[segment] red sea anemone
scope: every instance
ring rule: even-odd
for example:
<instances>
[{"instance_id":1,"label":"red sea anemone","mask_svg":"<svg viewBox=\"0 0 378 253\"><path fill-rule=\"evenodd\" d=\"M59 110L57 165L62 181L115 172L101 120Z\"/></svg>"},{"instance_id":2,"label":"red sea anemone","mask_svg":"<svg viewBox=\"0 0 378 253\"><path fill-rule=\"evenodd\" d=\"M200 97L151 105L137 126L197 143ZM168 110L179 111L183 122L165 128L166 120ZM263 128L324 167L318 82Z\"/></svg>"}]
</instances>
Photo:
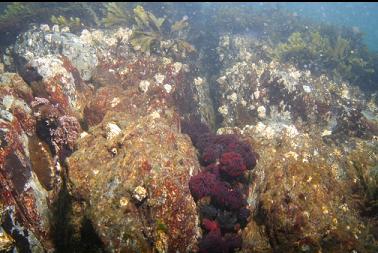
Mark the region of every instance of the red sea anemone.
<instances>
[{"instance_id":1,"label":"red sea anemone","mask_svg":"<svg viewBox=\"0 0 378 253\"><path fill-rule=\"evenodd\" d=\"M196 201L204 197L209 195L216 186L218 183L217 177L215 175L208 172L200 172L200 173L194 176L192 176L189 182L189 187L192 195L195 201Z\"/></svg>"},{"instance_id":2,"label":"red sea anemone","mask_svg":"<svg viewBox=\"0 0 378 253\"><path fill-rule=\"evenodd\" d=\"M212 192L212 198L218 207L234 210L240 209L242 207L247 203L240 192L229 187L226 183L222 181L217 181L219 182L215 185L216 187L212 189L211 194Z\"/></svg>"},{"instance_id":3,"label":"red sea anemone","mask_svg":"<svg viewBox=\"0 0 378 253\"><path fill-rule=\"evenodd\" d=\"M223 253L227 252L227 249L225 249L225 243L222 237L220 230L216 230L211 231L200 241L199 246L199 252L202 253Z\"/></svg>"},{"instance_id":4,"label":"red sea anemone","mask_svg":"<svg viewBox=\"0 0 378 253\"><path fill-rule=\"evenodd\" d=\"M219 225L216 221L210 220L206 218L204 220L203 218L202 224L204 228L208 231L213 231L218 230L220 229Z\"/></svg>"},{"instance_id":5,"label":"red sea anemone","mask_svg":"<svg viewBox=\"0 0 378 253\"><path fill-rule=\"evenodd\" d=\"M246 186L241 186L248 182L241 177L247 170L251 170L255 167L258 156L247 142L241 141L235 134L219 135L212 134L206 125L197 122L186 122L182 124L183 132L189 134L194 145L199 152L199 159L200 163L203 167L203 171L190 179L189 186L190 190L195 201L207 196L211 198L211 202L201 206L202 225L205 235L199 243L199 252L206 253L223 253L234 252L242 247L242 238L234 232L246 226L250 212L246 207L247 203L245 195Z\"/></svg>"},{"instance_id":6,"label":"red sea anemone","mask_svg":"<svg viewBox=\"0 0 378 253\"><path fill-rule=\"evenodd\" d=\"M242 247L242 238L238 235L234 233L229 233L224 236L225 246L227 249L226 253L227 252L234 252L236 248L237 249L241 249Z\"/></svg>"},{"instance_id":7,"label":"red sea anemone","mask_svg":"<svg viewBox=\"0 0 378 253\"><path fill-rule=\"evenodd\" d=\"M221 173L222 173L232 178L238 177L242 175L243 175L244 171L246 171L246 166L244 161L241 155L237 153L233 152L226 152L228 153L223 153L220 158L220 166L219 166Z\"/></svg>"}]
</instances>

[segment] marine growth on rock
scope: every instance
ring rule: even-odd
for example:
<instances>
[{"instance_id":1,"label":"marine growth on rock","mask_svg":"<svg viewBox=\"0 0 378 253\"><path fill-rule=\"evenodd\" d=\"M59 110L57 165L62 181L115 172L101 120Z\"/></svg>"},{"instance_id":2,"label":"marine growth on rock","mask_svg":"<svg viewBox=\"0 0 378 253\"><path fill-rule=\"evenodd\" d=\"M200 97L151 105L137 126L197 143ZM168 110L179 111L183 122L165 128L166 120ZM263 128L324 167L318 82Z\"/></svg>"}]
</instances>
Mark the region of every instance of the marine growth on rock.
<instances>
[{"instance_id":1,"label":"marine growth on rock","mask_svg":"<svg viewBox=\"0 0 378 253\"><path fill-rule=\"evenodd\" d=\"M202 171L196 175L192 176L189 182L189 188L194 199L200 207L200 213L204 230L203 237L199 244L199 252L207 253L214 252L226 253L231 252L241 248L242 240L238 232L245 226L250 213L247 207L246 197L248 193L248 188L249 184L246 178L246 171L254 168L256 164L257 156L249 144L241 140L235 135L216 135L210 132L209 128L201 122L195 121L183 121L182 126L182 131L190 136L193 143L199 152L199 159L202 166Z\"/></svg>"}]
</instances>

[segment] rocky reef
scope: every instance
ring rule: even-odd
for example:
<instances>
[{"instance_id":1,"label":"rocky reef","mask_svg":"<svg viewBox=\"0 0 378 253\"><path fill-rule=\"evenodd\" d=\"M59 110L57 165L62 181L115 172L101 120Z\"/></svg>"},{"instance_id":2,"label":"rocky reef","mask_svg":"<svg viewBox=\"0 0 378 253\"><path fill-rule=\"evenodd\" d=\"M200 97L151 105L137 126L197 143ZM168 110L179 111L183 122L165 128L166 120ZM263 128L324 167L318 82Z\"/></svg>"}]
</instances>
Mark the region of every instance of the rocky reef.
<instances>
[{"instance_id":1,"label":"rocky reef","mask_svg":"<svg viewBox=\"0 0 378 253\"><path fill-rule=\"evenodd\" d=\"M373 207L366 203L366 193L361 192L357 193L353 188L361 188L365 180L357 175L361 170L369 174L376 170L377 124L376 118L372 117L377 111L373 96L369 97L358 89L346 83L338 83L325 75L318 76L308 71L299 70L293 65L272 61L268 62L259 56L268 54L269 48L261 49L259 40L246 36L232 37L224 36L220 41L218 52L224 67L217 81L220 91L218 112L222 115L222 128L218 129L219 134L239 134L249 139L261 157L253 173L255 181L250 188L249 201L253 218L248 224L243 233L243 250L255 252L318 252L345 252L349 251L364 252L373 252L376 248L375 239L371 240L374 233L375 216L366 215L365 210ZM367 155L361 156L361 148ZM364 165L359 165L362 160Z\"/></svg>"},{"instance_id":2,"label":"rocky reef","mask_svg":"<svg viewBox=\"0 0 378 253\"><path fill-rule=\"evenodd\" d=\"M203 120L212 120L213 113L208 105L208 92L205 79L195 74L194 66L188 63L176 62L171 58L141 55L132 51L128 43L132 30L119 28L106 33L100 30L91 31L85 30L78 36L59 28L43 25L38 28L33 28L19 37L13 48L13 62L6 68L17 69L23 78L15 74L4 73L4 78L15 75L22 83L23 89L4 93L6 108L4 114L18 128L11 128L11 122L4 127L18 132L12 133L14 140L4 134L11 146L5 150L4 159L19 159L13 156L17 147L26 142L20 154L32 152L33 161L28 160L19 163L39 171L37 184L43 184L52 195L49 203L41 202L43 210L52 213L47 217L62 216L61 220L47 220L43 227L51 237L51 245L45 246L46 238L29 239L24 243L45 243L38 246L45 250L56 247L58 251L66 248L86 250L116 249L137 252L195 251L201 233L195 204L189 192L189 178L199 170L197 157L189 139L180 133L180 115L203 115ZM110 162L103 162L104 169L98 163L100 150L104 151L102 159L112 159L115 163L111 166L120 170L108 175L109 182L101 173L109 170ZM19 172L11 170L9 177L19 180L25 173L24 185L30 176L20 168ZM11 107L14 97L7 98L7 93L20 95L20 109ZM9 243L19 248L21 238L14 237ZM13 181L10 185L22 191L23 186ZM88 246L85 240L89 236L96 244ZM146 174L142 182L140 172L141 168ZM110 196L114 197L114 206L109 205ZM10 108L18 113L16 117L9 113ZM26 146L30 134L32 146ZM36 207L30 206L30 211L37 212ZM104 178L104 185L95 179ZM204 85L194 85L199 79ZM104 187L108 187L109 193L104 194ZM45 197L39 192L38 201ZM61 237L64 243L58 242L56 237ZM34 251L33 247L23 246L29 250ZM94 154L92 161L87 154ZM28 219L38 221L37 216ZM103 145L92 145L102 141ZM89 229L89 235L82 234ZM13 148L15 140L19 144ZM42 149L44 156L38 154ZM89 180L90 175L95 177Z\"/></svg>"},{"instance_id":3,"label":"rocky reef","mask_svg":"<svg viewBox=\"0 0 378 253\"><path fill-rule=\"evenodd\" d=\"M217 29L207 31L209 37L193 34L199 25L188 16L168 18L164 15L173 9L169 3L160 11L148 5L110 3L105 6L103 19L86 7L97 26L87 27L80 20L57 15L50 19L54 24L33 24L1 53L0 74L0 251L37 252L314 252L378 252L377 156L378 114L376 93L364 88L362 78L353 79L354 73L363 73L362 68L371 74L367 83L374 82L374 57L361 48L352 56L347 52L359 45L358 38L346 41L346 36L327 37L326 32L314 26L306 33L300 23L285 31L284 26L297 19L276 10L274 20L264 25L265 12L238 20L237 15L241 10L220 8L215 12L222 15L210 21ZM335 66L337 74L325 68L328 62L343 58ZM317 58L318 51L328 52L328 56ZM202 47L201 37L212 44ZM14 5L14 13L26 13ZM241 25L251 28L250 32L243 32ZM231 35L226 29L236 30ZM283 22L274 26L278 19Z\"/></svg>"}]
</instances>

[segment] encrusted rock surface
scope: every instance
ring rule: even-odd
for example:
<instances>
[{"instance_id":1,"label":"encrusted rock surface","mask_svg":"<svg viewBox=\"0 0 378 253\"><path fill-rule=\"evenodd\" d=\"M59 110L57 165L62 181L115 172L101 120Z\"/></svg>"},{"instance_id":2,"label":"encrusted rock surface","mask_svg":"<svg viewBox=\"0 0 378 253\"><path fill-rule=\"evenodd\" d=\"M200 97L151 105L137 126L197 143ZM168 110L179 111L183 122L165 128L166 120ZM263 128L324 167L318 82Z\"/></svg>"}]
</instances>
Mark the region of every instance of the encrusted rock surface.
<instances>
[{"instance_id":1,"label":"encrusted rock surface","mask_svg":"<svg viewBox=\"0 0 378 253\"><path fill-rule=\"evenodd\" d=\"M94 227L108 250L135 252L187 252L195 249L200 231L195 203L191 197L188 184L190 176L198 172L199 166L195 151L188 137L179 133L173 117L168 112L157 117L155 113L142 117L128 117L121 113L109 114L102 123L91 129L87 135L79 140L78 149L68 160L68 167L72 183L74 188L73 192L89 203L84 213L92 222ZM107 140L109 124L115 124L121 129L120 133Z\"/></svg>"},{"instance_id":2,"label":"encrusted rock surface","mask_svg":"<svg viewBox=\"0 0 378 253\"><path fill-rule=\"evenodd\" d=\"M58 30L47 29L42 27L36 27L20 35L14 47L15 53L20 56L25 57L27 61L35 62L35 65L39 62L51 60L54 61L54 56L59 55L67 57L72 64L79 72L81 77L85 80L90 80L93 71L98 64L98 60L95 47L87 43L76 35L68 32L61 32ZM53 71L54 68L49 68L48 71ZM52 62L48 62L47 64L52 64ZM57 62L58 65L63 63Z\"/></svg>"},{"instance_id":3,"label":"encrusted rock surface","mask_svg":"<svg viewBox=\"0 0 378 253\"><path fill-rule=\"evenodd\" d=\"M33 144L38 141L34 140L35 122L30 105L32 98L32 94L31 90L18 74L10 73L2 73L0 76L0 90L1 104L0 127L1 136L0 159L0 195L1 193L0 208L2 241L0 244L2 247L7 242L16 245L18 249L24 252L40 252L53 249L51 241L50 226L50 222L48 218L50 214L48 207L50 198L53 195L48 192L49 188L43 182L43 177L50 177L49 161L52 166L52 159L49 155L44 156L42 152L41 157L45 157L46 164L40 167L33 167L36 161L32 159L35 152L43 151Z\"/></svg>"},{"instance_id":4,"label":"encrusted rock surface","mask_svg":"<svg viewBox=\"0 0 378 253\"><path fill-rule=\"evenodd\" d=\"M137 81L141 90L145 92L159 88L172 97L183 114L188 113L196 113L209 123L213 121L214 115L211 104L208 83L199 76L195 76L194 66L174 61L170 58L149 56L144 58L132 52L129 41L132 31L127 28L122 28L104 31L100 30L83 30L80 36L67 32L53 31L35 27L24 34L20 35L13 49L15 56L15 65L25 80L31 83L37 82L35 89L44 90L43 96L55 103L59 103L64 107L69 107L77 112L81 112L86 103L88 92L87 82L92 80L95 86L101 85L103 79L108 83L113 79L118 85L134 85ZM84 96L82 90L87 90Z\"/></svg>"},{"instance_id":5,"label":"encrusted rock surface","mask_svg":"<svg viewBox=\"0 0 378 253\"><path fill-rule=\"evenodd\" d=\"M222 61L222 71L217 81L220 95L218 112L223 116L222 126L238 126L242 127L247 124L255 124L261 121L272 119L276 121L291 122L298 126L302 124L322 126L328 130L332 131L343 112L353 109L377 114L377 108L369 107L369 100L373 101L375 97L367 97L356 88L349 85L345 82L338 83L324 75L318 76L313 75L309 70L305 71L298 70L294 66L277 62L273 60L269 60L261 56L266 50L261 49L261 42L249 37L239 36L230 37L226 36L220 38L220 44L217 49ZM375 128L373 135L378 133ZM222 55L228 55L223 60Z\"/></svg>"},{"instance_id":6,"label":"encrusted rock surface","mask_svg":"<svg viewBox=\"0 0 378 253\"><path fill-rule=\"evenodd\" d=\"M203 250L233 251L242 245L241 252L377 252L377 184L377 138L378 132L376 94L369 96L344 81L336 81L324 75L317 75L271 59L269 42L251 36L221 35L217 50L220 67L217 78L200 72L204 67L187 58L179 61L153 54L142 54L132 49L130 41L133 31L126 27L114 29L85 29L78 35L44 25L21 34L13 47L8 48L4 63L0 63L0 193L2 197L0 201L0 250L9 250L16 245L17 250L37 252L60 250L69 244L72 250L94 251L129 252L196 252L201 236L200 225L204 227ZM240 157L234 153L214 158L212 170L220 165L220 172L231 178L245 174L247 203L243 203L242 222L228 222L234 217L223 215L215 222L199 215L215 210L198 210L189 190L189 179L200 170L197 154L188 136L181 133L181 118L197 118L213 128L219 127L217 134L235 134L250 143L259 155L256 168L249 175L243 167L228 172L227 165L237 165ZM90 236L98 237L93 245L82 247L74 244L91 243ZM4 66L21 74L4 73ZM220 246L226 241L231 245L227 250ZM225 235L220 233L229 229L236 233ZM216 123L216 113L222 121Z\"/></svg>"},{"instance_id":7,"label":"encrusted rock surface","mask_svg":"<svg viewBox=\"0 0 378 253\"><path fill-rule=\"evenodd\" d=\"M267 46L263 49L256 39L240 36L231 37L224 36L220 41L218 51L223 67L217 80L220 95L218 112L222 115L224 128L218 129L218 134L237 133L250 140L260 158L254 173L248 201L253 217L243 232L243 252L374 252L378 248L374 238L376 219L372 212L375 208L373 202L372 192L376 192L377 187L375 174L377 161L377 118L370 116L378 113L373 97L367 97L356 88L344 83L337 83L325 76L315 76L309 71L300 71L292 66L272 61L261 55L266 55Z\"/></svg>"},{"instance_id":8,"label":"encrusted rock surface","mask_svg":"<svg viewBox=\"0 0 378 253\"><path fill-rule=\"evenodd\" d=\"M132 32L129 28L121 28L113 30L83 30L79 36L60 29L43 26L35 27L19 36L14 46L6 50L13 54L6 63L7 68L17 70L30 87L28 91L28 115L32 122L28 125L22 121L30 136L31 166L39 171L38 178L45 189L54 193L51 199L53 216L50 216L55 237L64 236L63 240L72 240L80 243L80 233L85 203L75 197L82 196L75 191L71 192L74 197L67 193L67 187L71 190L71 176L76 173L72 164L66 169L65 160L76 148L76 140L80 135L84 140L94 138L93 130L100 139L100 131L104 131L104 142L114 142L124 135L125 123L119 124L121 114L129 120L146 124L146 129L140 130L134 125L128 130L135 133L155 145L136 149L149 150L162 160L149 161L150 157L141 157L145 169L154 171L153 163L163 168L145 177L146 182L135 182L138 178L130 178L133 189L122 182L124 195L116 204L128 207L132 204L130 219L126 223L118 222L122 214L110 214L114 219L111 226L105 229L98 221L99 217L103 217L103 210L96 208L85 214L108 249L123 248L138 251L157 249L161 252L176 250L181 252L195 250L200 231L195 204L191 198L187 183L190 177L198 168L197 158L188 138L181 136L178 110L182 116L198 116L209 123L213 122L214 114L209 93L209 84L197 74L195 66L182 62L175 62L170 58L141 55L132 50L128 40ZM104 152L116 160L126 152L117 146L105 148ZM119 224L127 225L131 232L119 241L121 235L117 231ZM149 132L162 134L168 146L159 146L161 141L149 136ZM97 192L107 191L107 185L101 185L99 180L99 185L93 187ZM75 227L72 239L64 235L70 228ZM3 116L13 120L13 115L4 110ZM74 189L82 189L86 185L76 182ZM73 157L81 156L82 152L80 147ZM120 113L112 120L109 113ZM92 195L84 199L92 204ZM55 247L42 245L41 248L47 249ZM130 166L130 173L138 168ZM54 238L57 247L62 244ZM62 212L62 208L70 208L67 212ZM89 132L81 133L82 127ZM123 173L121 168L114 173ZM104 205L102 198L98 205ZM92 163L97 163L99 159L94 159ZM152 120L155 125L146 123ZM122 174L122 181L127 177ZM67 218L71 214L76 217ZM139 231L135 235L131 231ZM94 148L104 148L100 145ZM61 190L57 200L56 195ZM5 103L9 102L5 96Z\"/></svg>"}]
</instances>

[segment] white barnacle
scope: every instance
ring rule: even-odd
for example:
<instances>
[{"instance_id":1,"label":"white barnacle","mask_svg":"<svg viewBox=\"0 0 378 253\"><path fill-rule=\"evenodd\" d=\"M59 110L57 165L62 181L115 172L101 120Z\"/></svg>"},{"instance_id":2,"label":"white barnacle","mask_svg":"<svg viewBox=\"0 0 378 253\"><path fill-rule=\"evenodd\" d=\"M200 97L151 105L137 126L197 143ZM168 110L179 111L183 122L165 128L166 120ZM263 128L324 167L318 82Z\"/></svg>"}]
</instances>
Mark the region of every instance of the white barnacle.
<instances>
[{"instance_id":1,"label":"white barnacle","mask_svg":"<svg viewBox=\"0 0 378 253\"><path fill-rule=\"evenodd\" d=\"M257 109L258 117L261 118L265 118L266 116L266 110L264 106L259 106Z\"/></svg>"},{"instance_id":2,"label":"white barnacle","mask_svg":"<svg viewBox=\"0 0 378 253\"><path fill-rule=\"evenodd\" d=\"M116 136L120 134L122 130L119 127L119 126L114 123L110 122L106 125L106 137L108 140L112 139Z\"/></svg>"},{"instance_id":3,"label":"white barnacle","mask_svg":"<svg viewBox=\"0 0 378 253\"><path fill-rule=\"evenodd\" d=\"M134 189L133 194L133 198L140 202L142 202L147 196L147 190L142 186L138 186Z\"/></svg>"},{"instance_id":4,"label":"white barnacle","mask_svg":"<svg viewBox=\"0 0 378 253\"><path fill-rule=\"evenodd\" d=\"M151 83L147 80L142 80L139 84L139 89L145 93L148 91L150 84Z\"/></svg>"}]
</instances>

